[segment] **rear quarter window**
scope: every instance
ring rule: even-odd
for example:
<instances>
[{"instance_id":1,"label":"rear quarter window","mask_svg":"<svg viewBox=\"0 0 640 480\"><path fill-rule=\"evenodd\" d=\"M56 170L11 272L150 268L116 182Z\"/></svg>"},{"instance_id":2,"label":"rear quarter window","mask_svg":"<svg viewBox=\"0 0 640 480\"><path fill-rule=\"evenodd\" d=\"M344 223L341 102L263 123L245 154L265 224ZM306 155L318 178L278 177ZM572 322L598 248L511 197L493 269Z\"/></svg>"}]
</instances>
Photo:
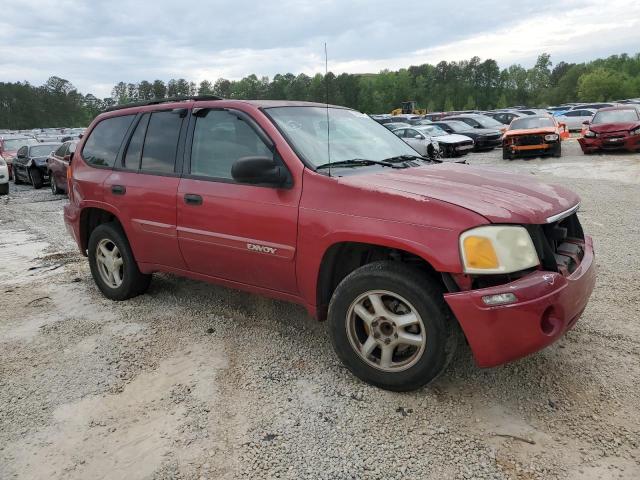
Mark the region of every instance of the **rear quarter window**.
<instances>
[{"instance_id":1,"label":"rear quarter window","mask_svg":"<svg viewBox=\"0 0 640 480\"><path fill-rule=\"evenodd\" d=\"M83 159L90 165L102 167L113 167L119 150L124 139L126 133L132 122L135 115L125 115L123 116L113 117L102 120L92 131L83 148L82 153Z\"/></svg>"}]
</instances>

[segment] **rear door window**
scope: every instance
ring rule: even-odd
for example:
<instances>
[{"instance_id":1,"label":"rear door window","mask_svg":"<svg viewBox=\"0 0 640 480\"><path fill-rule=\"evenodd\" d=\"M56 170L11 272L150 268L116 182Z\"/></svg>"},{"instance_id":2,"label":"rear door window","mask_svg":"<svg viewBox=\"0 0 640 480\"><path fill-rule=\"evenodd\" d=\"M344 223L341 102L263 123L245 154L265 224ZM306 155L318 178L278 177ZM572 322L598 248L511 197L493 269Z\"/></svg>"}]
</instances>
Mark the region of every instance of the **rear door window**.
<instances>
[{"instance_id":1,"label":"rear door window","mask_svg":"<svg viewBox=\"0 0 640 480\"><path fill-rule=\"evenodd\" d=\"M113 117L103 120L93 129L82 150L82 156L87 163L94 166L107 167L113 167L119 150L124 139L126 133L135 115L125 115L123 116Z\"/></svg>"},{"instance_id":2,"label":"rear door window","mask_svg":"<svg viewBox=\"0 0 640 480\"><path fill-rule=\"evenodd\" d=\"M145 136L140 167L142 171L161 173L174 173L176 155L178 147L178 142L183 119L179 113L171 111L165 111L163 112L155 112L151 114Z\"/></svg>"},{"instance_id":3,"label":"rear door window","mask_svg":"<svg viewBox=\"0 0 640 480\"><path fill-rule=\"evenodd\" d=\"M124 168L138 170L140 167L140 163L142 152L143 144L149 120L150 114L144 114L135 129L128 146L124 159Z\"/></svg>"}]
</instances>

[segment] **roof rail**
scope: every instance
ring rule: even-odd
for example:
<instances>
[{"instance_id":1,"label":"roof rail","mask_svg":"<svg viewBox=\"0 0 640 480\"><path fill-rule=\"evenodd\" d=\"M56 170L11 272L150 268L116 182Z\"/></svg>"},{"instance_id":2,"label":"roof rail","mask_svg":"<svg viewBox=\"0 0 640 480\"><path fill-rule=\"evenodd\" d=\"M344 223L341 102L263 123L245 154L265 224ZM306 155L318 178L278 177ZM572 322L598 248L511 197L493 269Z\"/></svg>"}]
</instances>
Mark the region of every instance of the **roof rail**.
<instances>
[{"instance_id":1,"label":"roof rail","mask_svg":"<svg viewBox=\"0 0 640 480\"><path fill-rule=\"evenodd\" d=\"M172 102L187 101L223 100L223 98L215 95L205 95L201 96L177 96L165 98L156 98L149 100L116 105L104 109L103 112L109 112L128 108L146 106Z\"/></svg>"}]
</instances>

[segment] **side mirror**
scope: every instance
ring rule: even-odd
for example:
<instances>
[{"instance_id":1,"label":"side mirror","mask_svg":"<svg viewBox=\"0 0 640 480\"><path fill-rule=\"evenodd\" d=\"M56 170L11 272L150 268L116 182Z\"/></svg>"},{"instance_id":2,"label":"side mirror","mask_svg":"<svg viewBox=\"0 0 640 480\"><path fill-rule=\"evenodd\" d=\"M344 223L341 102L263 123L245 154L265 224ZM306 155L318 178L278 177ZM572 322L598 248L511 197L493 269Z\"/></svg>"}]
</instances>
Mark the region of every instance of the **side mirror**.
<instances>
[{"instance_id":1,"label":"side mirror","mask_svg":"<svg viewBox=\"0 0 640 480\"><path fill-rule=\"evenodd\" d=\"M413 137L416 139L422 139L426 138L422 135L418 134Z\"/></svg>"},{"instance_id":2,"label":"side mirror","mask_svg":"<svg viewBox=\"0 0 640 480\"><path fill-rule=\"evenodd\" d=\"M22 158L20 159L26 158L26 155L23 153L18 153L17 156L17 158Z\"/></svg>"},{"instance_id":3,"label":"side mirror","mask_svg":"<svg viewBox=\"0 0 640 480\"><path fill-rule=\"evenodd\" d=\"M586 120L581 123L586 126L587 126L591 124L592 123L588 120Z\"/></svg>"},{"instance_id":4,"label":"side mirror","mask_svg":"<svg viewBox=\"0 0 640 480\"><path fill-rule=\"evenodd\" d=\"M260 156L250 156L237 159L232 165L231 174L234 180L240 183L253 184L257 185L284 186L287 182L288 178L288 174L286 170L283 166L277 165L272 157Z\"/></svg>"},{"instance_id":5,"label":"side mirror","mask_svg":"<svg viewBox=\"0 0 640 480\"><path fill-rule=\"evenodd\" d=\"M63 157L63 160L67 162L71 162L71 159L73 154L68 154Z\"/></svg>"}]
</instances>

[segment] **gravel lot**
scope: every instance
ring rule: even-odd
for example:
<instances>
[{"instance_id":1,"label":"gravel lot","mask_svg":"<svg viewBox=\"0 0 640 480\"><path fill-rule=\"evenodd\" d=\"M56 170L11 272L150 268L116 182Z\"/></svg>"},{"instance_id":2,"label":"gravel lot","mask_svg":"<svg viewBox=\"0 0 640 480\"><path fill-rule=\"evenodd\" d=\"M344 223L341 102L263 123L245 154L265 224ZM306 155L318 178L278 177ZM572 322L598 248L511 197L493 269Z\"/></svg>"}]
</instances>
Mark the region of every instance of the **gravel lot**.
<instances>
[{"instance_id":1,"label":"gravel lot","mask_svg":"<svg viewBox=\"0 0 640 480\"><path fill-rule=\"evenodd\" d=\"M325 325L310 319L301 307L167 275L156 275L148 294L121 304L103 299L93 282L87 264L65 231L62 219L63 198L25 187L13 187L9 197L0 197L0 479L201 478L417 479L480 478L562 479L640 478L640 155L582 156L575 140L569 140L560 159L504 162L499 151L469 155L469 162L525 172L576 190L584 198L581 217L585 230L594 237L600 278L590 303L574 330L551 348L518 362L488 371L477 368L464 344L447 372L432 386L405 395L382 391L359 382L340 365L330 347Z\"/></svg>"}]
</instances>

